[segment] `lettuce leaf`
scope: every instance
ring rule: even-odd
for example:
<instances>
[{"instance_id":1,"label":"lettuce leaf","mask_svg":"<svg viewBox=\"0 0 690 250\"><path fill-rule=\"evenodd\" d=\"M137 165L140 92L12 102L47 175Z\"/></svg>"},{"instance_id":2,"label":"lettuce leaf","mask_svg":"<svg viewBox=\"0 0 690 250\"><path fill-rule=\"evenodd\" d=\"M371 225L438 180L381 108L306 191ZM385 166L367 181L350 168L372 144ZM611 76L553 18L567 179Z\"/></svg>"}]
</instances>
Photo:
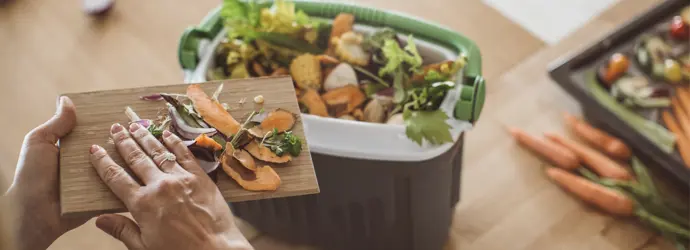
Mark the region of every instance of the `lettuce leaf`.
<instances>
[{"instance_id":1,"label":"lettuce leaf","mask_svg":"<svg viewBox=\"0 0 690 250\"><path fill-rule=\"evenodd\" d=\"M249 1L245 3L238 0L224 0L220 13L220 14L224 21L224 25L228 30L228 37L231 39L235 39L241 37L252 40L256 35L256 29L259 23L259 8L255 1Z\"/></svg>"},{"instance_id":2,"label":"lettuce leaf","mask_svg":"<svg viewBox=\"0 0 690 250\"><path fill-rule=\"evenodd\" d=\"M260 17L261 31L264 32L271 32L290 35L294 35L308 27L311 28L316 27L318 23L313 21L307 14L302 11L296 11L294 2L285 0L276 0L271 8L262 9Z\"/></svg>"},{"instance_id":3,"label":"lettuce leaf","mask_svg":"<svg viewBox=\"0 0 690 250\"><path fill-rule=\"evenodd\" d=\"M379 71L379 76L384 76L395 72L399 67L408 67L410 72L415 72L419 71L422 64L422 59L417 50L412 36L409 36L406 46L402 50L395 39L386 39L382 48L383 55L385 59L385 64Z\"/></svg>"}]
</instances>

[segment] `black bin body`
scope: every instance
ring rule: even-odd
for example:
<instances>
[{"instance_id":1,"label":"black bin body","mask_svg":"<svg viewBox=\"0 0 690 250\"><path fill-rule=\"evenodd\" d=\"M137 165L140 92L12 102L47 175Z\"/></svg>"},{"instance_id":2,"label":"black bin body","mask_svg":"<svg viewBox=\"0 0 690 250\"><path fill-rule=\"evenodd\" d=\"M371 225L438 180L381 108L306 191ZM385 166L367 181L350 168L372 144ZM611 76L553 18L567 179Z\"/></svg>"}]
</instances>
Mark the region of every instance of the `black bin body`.
<instances>
[{"instance_id":1,"label":"black bin body","mask_svg":"<svg viewBox=\"0 0 690 250\"><path fill-rule=\"evenodd\" d=\"M376 161L337 157L311 152L320 188L320 194L303 196L242 202L232 204L234 214L248 222L266 235L289 243L314 245L326 249L398 249L431 250L442 249L448 239L448 231L453 218L454 207L459 200L463 137L463 134L449 150L436 157L425 161L415 162Z\"/></svg>"}]
</instances>

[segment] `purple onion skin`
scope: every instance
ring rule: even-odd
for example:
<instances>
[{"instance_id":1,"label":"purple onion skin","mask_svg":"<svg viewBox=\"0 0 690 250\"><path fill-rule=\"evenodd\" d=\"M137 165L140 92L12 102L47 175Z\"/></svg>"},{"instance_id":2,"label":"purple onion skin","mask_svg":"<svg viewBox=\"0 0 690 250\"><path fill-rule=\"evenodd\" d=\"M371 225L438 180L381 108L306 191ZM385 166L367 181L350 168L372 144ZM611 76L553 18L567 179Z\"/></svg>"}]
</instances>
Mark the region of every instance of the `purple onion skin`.
<instances>
[{"instance_id":1,"label":"purple onion skin","mask_svg":"<svg viewBox=\"0 0 690 250\"><path fill-rule=\"evenodd\" d=\"M215 152L211 149L199 146L198 147L195 143L191 143L193 144L188 145L188 149L192 152L201 168L207 173L211 172L217 168L220 162L215 156Z\"/></svg>"},{"instance_id":2,"label":"purple onion skin","mask_svg":"<svg viewBox=\"0 0 690 250\"><path fill-rule=\"evenodd\" d=\"M202 134L207 134L208 136L212 136L217 133L217 130L213 128L195 128L187 125L181 117L177 112L174 107L169 107L168 112L169 110L169 115L171 119L171 132L175 133L183 139L186 140L193 140Z\"/></svg>"},{"instance_id":3,"label":"purple onion skin","mask_svg":"<svg viewBox=\"0 0 690 250\"><path fill-rule=\"evenodd\" d=\"M157 93L157 94L148 95L144 96L140 96L140 99L146 101L160 101L164 100L163 96L161 94Z\"/></svg>"},{"instance_id":4,"label":"purple onion skin","mask_svg":"<svg viewBox=\"0 0 690 250\"><path fill-rule=\"evenodd\" d=\"M220 164L220 161L210 162L201 160L197 160L197 161L199 165L207 174L212 172L217 169Z\"/></svg>"},{"instance_id":5,"label":"purple onion skin","mask_svg":"<svg viewBox=\"0 0 690 250\"><path fill-rule=\"evenodd\" d=\"M216 158L212 149L207 148L199 146L195 145L197 144L193 144L187 147L198 160L212 161L216 161Z\"/></svg>"}]
</instances>

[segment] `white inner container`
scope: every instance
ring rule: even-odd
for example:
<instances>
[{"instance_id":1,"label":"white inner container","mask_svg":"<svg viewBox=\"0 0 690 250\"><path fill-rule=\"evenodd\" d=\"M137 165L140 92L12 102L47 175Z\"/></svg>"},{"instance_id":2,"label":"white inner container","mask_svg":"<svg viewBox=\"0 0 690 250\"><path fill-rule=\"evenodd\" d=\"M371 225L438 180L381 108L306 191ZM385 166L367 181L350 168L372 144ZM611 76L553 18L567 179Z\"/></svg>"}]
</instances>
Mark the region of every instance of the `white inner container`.
<instances>
[{"instance_id":1,"label":"white inner container","mask_svg":"<svg viewBox=\"0 0 690 250\"><path fill-rule=\"evenodd\" d=\"M389 161L404 161L411 162L428 160L437 157L451 148L454 143L447 143L440 145L430 145L425 141L422 146L407 138L404 125L393 125L355 121L333 118L327 118L306 114L301 114L309 147L312 152L334 156L359 159ZM197 83L206 82L206 72L214 66L214 50L226 37L227 32L224 28L213 40L202 40L198 46L199 64L195 70L185 70L185 83ZM461 95L463 80L462 71L456 78L456 85L446 96L440 107L450 118L446 121L451 127L451 134L455 143L463 132L470 129L474 126L468 121L455 120L453 113L455 106ZM417 48L425 63L438 62L446 60L456 60L458 56L450 49L422 40L414 38ZM363 25L355 25L354 29L358 32L367 34L373 32L376 28ZM398 35L403 41L407 41L407 36Z\"/></svg>"}]
</instances>

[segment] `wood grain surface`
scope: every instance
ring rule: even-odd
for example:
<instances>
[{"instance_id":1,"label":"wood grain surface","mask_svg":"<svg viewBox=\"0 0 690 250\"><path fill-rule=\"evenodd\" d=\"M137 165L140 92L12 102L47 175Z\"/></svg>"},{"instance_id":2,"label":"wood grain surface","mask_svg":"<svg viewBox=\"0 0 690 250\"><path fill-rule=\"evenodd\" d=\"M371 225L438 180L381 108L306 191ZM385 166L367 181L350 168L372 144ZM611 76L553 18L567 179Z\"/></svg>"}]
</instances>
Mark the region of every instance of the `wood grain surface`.
<instances>
[{"instance_id":1,"label":"wood grain surface","mask_svg":"<svg viewBox=\"0 0 690 250\"><path fill-rule=\"evenodd\" d=\"M85 212L94 213L109 211L122 211L123 205L101 180L89 162L89 147L95 144L103 146L120 166L127 167L122 158L117 152L113 143L109 143L109 129L113 123L128 124L129 121L123 110L129 105L142 119L155 119L166 110L166 101L143 101L138 97L155 93L185 93L188 85L184 84L174 85L102 91L84 93L64 94L73 100L77 111L77 125L68 136L60 140L60 190L62 215ZM291 77L271 77L255 79L218 81L200 84L207 94L211 95L220 84L225 84L218 100L231 106L230 112L238 121L243 122L250 112L262 108L253 102L253 98L258 95L263 95L265 100L263 107L266 111L282 108L299 115L299 110ZM231 202L311 194L318 193L319 190L307 143L305 143L301 154L286 164L270 164L280 176L282 183L276 192L256 192L244 190L221 170L217 172L217 184L225 199ZM298 136L306 140L301 120L299 118L292 131Z\"/></svg>"}]
</instances>

